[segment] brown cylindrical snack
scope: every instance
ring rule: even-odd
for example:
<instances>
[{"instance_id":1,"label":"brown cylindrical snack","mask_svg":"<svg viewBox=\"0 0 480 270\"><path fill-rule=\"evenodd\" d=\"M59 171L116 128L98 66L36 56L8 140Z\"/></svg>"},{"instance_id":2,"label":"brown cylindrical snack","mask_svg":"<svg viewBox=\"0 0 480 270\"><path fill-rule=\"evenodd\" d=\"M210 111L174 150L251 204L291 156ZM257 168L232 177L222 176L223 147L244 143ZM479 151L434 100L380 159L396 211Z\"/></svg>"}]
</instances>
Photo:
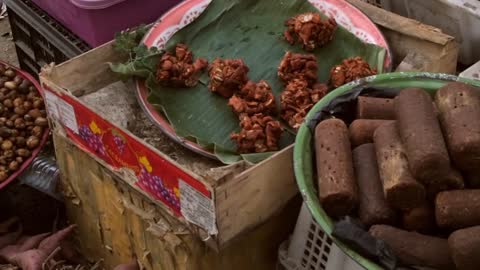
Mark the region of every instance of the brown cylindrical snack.
<instances>
[{"instance_id":1,"label":"brown cylindrical snack","mask_svg":"<svg viewBox=\"0 0 480 270\"><path fill-rule=\"evenodd\" d=\"M405 212L403 214L402 220L403 228L409 231L415 231L420 233L431 234L435 227L435 216L433 207L427 204L421 206Z\"/></svg>"},{"instance_id":2,"label":"brown cylindrical snack","mask_svg":"<svg viewBox=\"0 0 480 270\"><path fill-rule=\"evenodd\" d=\"M321 122L316 126L315 135L316 159L318 173L319 198L323 208L331 217L336 218L347 215L357 206L358 198L356 182L354 176L352 157L347 127L343 121L339 119L329 119Z\"/></svg>"},{"instance_id":3,"label":"brown cylindrical snack","mask_svg":"<svg viewBox=\"0 0 480 270\"><path fill-rule=\"evenodd\" d=\"M381 98L362 96L357 97L357 102L356 119L376 119L393 120L395 119L394 108L394 100L387 98Z\"/></svg>"},{"instance_id":4,"label":"brown cylindrical snack","mask_svg":"<svg viewBox=\"0 0 480 270\"><path fill-rule=\"evenodd\" d=\"M455 166L462 170L471 170L480 167L480 159L478 156L480 152L480 89L469 85L457 82L447 84L436 92L435 99L439 112L439 118L445 137L450 155Z\"/></svg>"},{"instance_id":5,"label":"brown cylindrical snack","mask_svg":"<svg viewBox=\"0 0 480 270\"><path fill-rule=\"evenodd\" d=\"M378 127L374 134L374 140L379 170L380 177L382 181L384 194L387 201L396 208L404 210L412 209L424 203L425 199L425 190L422 184L416 181L410 172L404 149L397 132L395 122L390 122Z\"/></svg>"},{"instance_id":6,"label":"brown cylindrical snack","mask_svg":"<svg viewBox=\"0 0 480 270\"><path fill-rule=\"evenodd\" d=\"M444 239L425 235L414 232L409 232L386 225L375 225L370 228L369 233L374 237L384 241L392 250L401 262L407 265L430 267L442 270L450 270L455 269L452 258L449 253L449 248L447 239Z\"/></svg>"},{"instance_id":7,"label":"brown cylindrical snack","mask_svg":"<svg viewBox=\"0 0 480 270\"><path fill-rule=\"evenodd\" d=\"M434 181L441 185L441 178L437 180L437 176L443 175L446 170L450 170L450 161L439 123L435 113L431 97L423 90L419 88L408 88L401 91L395 99L395 115L397 120L398 130L407 154L410 170L416 179L426 184Z\"/></svg>"},{"instance_id":8,"label":"brown cylindrical snack","mask_svg":"<svg viewBox=\"0 0 480 270\"><path fill-rule=\"evenodd\" d=\"M357 119L352 122L349 127L350 140L353 148L362 144L369 143L373 143L373 135L376 129L381 125L391 120L366 119Z\"/></svg>"},{"instance_id":9,"label":"brown cylindrical snack","mask_svg":"<svg viewBox=\"0 0 480 270\"><path fill-rule=\"evenodd\" d=\"M374 144L364 144L355 148L353 151L353 159L359 194L359 207L358 212L360 220L368 227L375 224L394 224L396 220L396 213L389 205L385 199L383 192L383 188L378 171L378 167Z\"/></svg>"},{"instance_id":10,"label":"brown cylindrical snack","mask_svg":"<svg viewBox=\"0 0 480 270\"><path fill-rule=\"evenodd\" d=\"M469 228L458 230L451 234L448 239L449 246L451 255L456 266L458 270L478 270L480 267L480 226L475 226Z\"/></svg>"},{"instance_id":11,"label":"brown cylindrical snack","mask_svg":"<svg viewBox=\"0 0 480 270\"><path fill-rule=\"evenodd\" d=\"M474 190L459 190L445 191L438 194L435 201L435 213L437 225L442 228L451 229L460 229L473 226L480 225L480 189L476 189Z\"/></svg>"},{"instance_id":12,"label":"brown cylindrical snack","mask_svg":"<svg viewBox=\"0 0 480 270\"><path fill-rule=\"evenodd\" d=\"M433 201L438 193L444 191L450 190L463 189L465 186L462 174L457 170L453 168L445 170L443 174L436 177L435 181L431 181L425 185L427 192L427 198L432 201Z\"/></svg>"}]
</instances>

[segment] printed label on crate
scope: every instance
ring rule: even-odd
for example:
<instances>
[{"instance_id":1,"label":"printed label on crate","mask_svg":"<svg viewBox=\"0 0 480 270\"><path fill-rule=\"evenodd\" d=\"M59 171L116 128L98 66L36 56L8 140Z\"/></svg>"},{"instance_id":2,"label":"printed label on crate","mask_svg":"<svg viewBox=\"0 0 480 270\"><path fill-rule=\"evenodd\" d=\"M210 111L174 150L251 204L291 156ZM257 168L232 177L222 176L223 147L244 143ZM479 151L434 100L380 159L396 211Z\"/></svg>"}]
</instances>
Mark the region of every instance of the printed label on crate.
<instances>
[{"instance_id":1,"label":"printed label on crate","mask_svg":"<svg viewBox=\"0 0 480 270\"><path fill-rule=\"evenodd\" d=\"M78 134L79 132L78 124L77 123L75 113L73 106L69 104L62 100L60 100L57 104L58 111L60 115L60 118L63 124L68 128L74 132Z\"/></svg>"},{"instance_id":2,"label":"printed label on crate","mask_svg":"<svg viewBox=\"0 0 480 270\"><path fill-rule=\"evenodd\" d=\"M79 131L73 106L64 101L51 93L47 91L45 95L46 95L47 110L51 115L58 120L68 128L74 132L78 134Z\"/></svg>"},{"instance_id":3,"label":"printed label on crate","mask_svg":"<svg viewBox=\"0 0 480 270\"><path fill-rule=\"evenodd\" d=\"M196 190L187 183L179 179L180 195L180 200L181 212L184 217L190 222L195 224L207 230L209 235L214 235L219 234L216 225L215 210L214 203L212 200Z\"/></svg>"},{"instance_id":4,"label":"printed label on crate","mask_svg":"<svg viewBox=\"0 0 480 270\"><path fill-rule=\"evenodd\" d=\"M45 98L47 110L50 115L50 117L60 120L60 115L58 111L57 104L59 98L55 95L47 91L45 93Z\"/></svg>"},{"instance_id":5,"label":"printed label on crate","mask_svg":"<svg viewBox=\"0 0 480 270\"><path fill-rule=\"evenodd\" d=\"M127 168L134 172L137 177L136 185L149 194L152 198L160 201L170 209L175 215L181 216L211 233L217 234L214 205L212 193L205 184L192 176L173 163L146 146L141 142L102 118L80 102L68 95L58 95L49 89L47 85L42 85L45 91L49 116L56 118L65 126L68 137L84 150L94 155L116 169ZM181 199L182 189L184 202Z\"/></svg>"}]
</instances>

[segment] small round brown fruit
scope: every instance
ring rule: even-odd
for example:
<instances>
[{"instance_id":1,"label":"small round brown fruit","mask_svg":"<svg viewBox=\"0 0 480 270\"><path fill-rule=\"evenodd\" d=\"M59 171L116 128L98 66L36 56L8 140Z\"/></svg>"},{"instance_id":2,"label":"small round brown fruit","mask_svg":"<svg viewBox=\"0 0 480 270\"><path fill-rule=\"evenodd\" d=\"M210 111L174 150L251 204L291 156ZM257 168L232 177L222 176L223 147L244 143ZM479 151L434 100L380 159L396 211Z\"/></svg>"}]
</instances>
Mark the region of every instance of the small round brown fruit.
<instances>
[{"instance_id":1,"label":"small round brown fruit","mask_svg":"<svg viewBox=\"0 0 480 270\"><path fill-rule=\"evenodd\" d=\"M14 113L20 116L22 116L26 114L27 112L27 111L23 105L21 105L14 108Z\"/></svg>"},{"instance_id":2,"label":"small round brown fruit","mask_svg":"<svg viewBox=\"0 0 480 270\"><path fill-rule=\"evenodd\" d=\"M15 159L17 162L22 163L24 162L22 161L24 161L22 157L17 156Z\"/></svg>"},{"instance_id":3,"label":"small round brown fruit","mask_svg":"<svg viewBox=\"0 0 480 270\"><path fill-rule=\"evenodd\" d=\"M28 114L35 119L39 117L41 117L41 113L39 109L33 109L29 111Z\"/></svg>"},{"instance_id":4,"label":"small round brown fruit","mask_svg":"<svg viewBox=\"0 0 480 270\"><path fill-rule=\"evenodd\" d=\"M24 108L28 111L30 111L32 109L33 105L34 104L30 101L24 101L23 104Z\"/></svg>"},{"instance_id":5,"label":"small round brown fruit","mask_svg":"<svg viewBox=\"0 0 480 270\"><path fill-rule=\"evenodd\" d=\"M12 141L8 140L6 140L2 142L1 147L2 150L9 150L13 148L13 144Z\"/></svg>"},{"instance_id":6,"label":"small round brown fruit","mask_svg":"<svg viewBox=\"0 0 480 270\"><path fill-rule=\"evenodd\" d=\"M9 78L13 78L12 79L16 76L15 70L14 72L12 69L7 69L4 73L5 76Z\"/></svg>"},{"instance_id":7,"label":"small round brown fruit","mask_svg":"<svg viewBox=\"0 0 480 270\"><path fill-rule=\"evenodd\" d=\"M39 117L35 119L34 123L36 126L47 127L48 125L48 120L46 118L42 117Z\"/></svg>"},{"instance_id":8,"label":"small round brown fruit","mask_svg":"<svg viewBox=\"0 0 480 270\"><path fill-rule=\"evenodd\" d=\"M38 146L40 142L39 138L35 136L31 136L27 139L26 144L28 149L33 149L37 147L38 147Z\"/></svg>"},{"instance_id":9,"label":"small round brown fruit","mask_svg":"<svg viewBox=\"0 0 480 270\"><path fill-rule=\"evenodd\" d=\"M24 100L22 98L18 97L13 100L13 104L15 107L22 106L23 106Z\"/></svg>"},{"instance_id":10,"label":"small round brown fruit","mask_svg":"<svg viewBox=\"0 0 480 270\"><path fill-rule=\"evenodd\" d=\"M33 136L40 137L38 138L42 137L43 133L43 128L39 126L34 126L31 131L31 135Z\"/></svg>"},{"instance_id":11,"label":"small round brown fruit","mask_svg":"<svg viewBox=\"0 0 480 270\"><path fill-rule=\"evenodd\" d=\"M12 108L13 106L13 101L10 99L6 99L3 101L3 105L8 108Z\"/></svg>"},{"instance_id":12,"label":"small round brown fruit","mask_svg":"<svg viewBox=\"0 0 480 270\"><path fill-rule=\"evenodd\" d=\"M14 161L10 162L10 163L8 167L10 171L17 171L19 169L20 165L17 161Z\"/></svg>"},{"instance_id":13,"label":"small round brown fruit","mask_svg":"<svg viewBox=\"0 0 480 270\"><path fill-rule=\"evenodd\" d=\"M5 124L6 126L11 128L14 127L14 122L11 120L7 120Z\"/></svg>"},{"instance_id":14,"label":"small round brown fruit","mask_svg":"<svg viewBox=\"0 0 480 270\"><path fill-rule=\"evenodd\" d=\"M25 122L22 118L18 118L14 121L14 125L16 129L24 129L26 127Z\"/></svg>"},{"instance_id":15,"label":"small round brown fruit","mask_svg":"<svg viewBox=\"0 0 480 270\"><path fill-rule=\"evenodd\" d=\"M33 107L37 109L43 109L44 105L43 99L39 98L37 100L36 98L33 102Z\"/></svg>"},{"instance_id":16,"label":"small round brown fruit","mask_svg":"<svg viewBox=\"0 0 480 270\"><path fill-rule=\"evenodd\" d=\"M30 87L30 92L27 95L27 99L31 101L34 101L37 96L35 89L33 88L34 90L31 89L33 87Z\"/></svg>"},{"instance_id":17,"label":"small round brown fruit","mask_svg":"<svg viewBox=\"0 0 480 270\"><path fill-rule=\"evenodd\" d=\"M16 152L17 155L21 157L24 157L25 158L30 156L31 154L32 153L28 150L23 148L19 149L17 149Z\"/></svg>"},{"instance_id":18,"label":"small round brown fruit","mask_svg":"<svg viewBox=\"0 0 480 270\"><path fill-rule=\"evenodd\" d=\"M18 86L16 82L12 81L9 81L4 83L4 87L10 90L16 90Z\"/></svg>"},{"instance_id":19,"label":"small round brown fruit","mask_svg":"<svg viewBox=\"0 0 480 270\"><path fill-rule=\"evenodd\" d=\"M26 122L32 122L33 125L34 118L30 115L28 114L25 114L24 117L23 117Z\"/></svg>"},{"instance_id":20,"label":"small round brown fruit","mask_svg":"<svg viewBox=\"0 0 480 270\"><path fill-rule=\"evenodd\" d=\"M4 171L0 171L0 182L2 182L6 180L7 180L8 176L9 176L7 172L8 171L2 170Z\"/></svg>"},{"instance_id":21,"label":"small round brown fruit","mask_svg":"<svg viewBox=\"0 0 480 270\"><path fill-rule=\"evenodd\" d=\"M12 150L5 150L4 153L4 158L5 156L7 161L8 161L12 159L15 155L14 151Z\"/></svg>"}]
</instances>

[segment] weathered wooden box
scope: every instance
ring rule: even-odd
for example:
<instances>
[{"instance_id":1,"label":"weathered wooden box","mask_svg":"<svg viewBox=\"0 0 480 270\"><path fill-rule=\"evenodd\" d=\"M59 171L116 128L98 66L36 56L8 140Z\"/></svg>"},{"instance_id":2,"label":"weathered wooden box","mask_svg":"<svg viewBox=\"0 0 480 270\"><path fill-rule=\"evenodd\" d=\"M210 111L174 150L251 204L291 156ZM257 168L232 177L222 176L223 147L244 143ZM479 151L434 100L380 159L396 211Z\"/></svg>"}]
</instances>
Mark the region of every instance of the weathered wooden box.
<instances>
[{"instance_id":1,"label":"weathered wooden box","mask_svg":"<svg viewBox=\"0 0 480 270\"><path fill-rule=\"evenodd\" d=\"M63 180L64 191L67 197L66 204L67 216L72 223L78 224L78 233L76 237L76 243L83 255L91 261L104 260L105 269L110 269L122 262L129 262L134 256L145 269L154 270L166 269L179 270L214 270L274 269L278 247L293 229L300 204L299 198L289 203L282 211L254 229L244 234L231 244L218 252L206 246L202 239L190 231L188 227L156 204L156 203L121 179L86 153L81 150L65 137L56 133L54 138L59 166L64 175Z\"/></svg>"},{"instance_id":2,"label":"weathered wooden box","mask_svg":"<svg viewBox=\"0 0 480 270\"><path fill-rule=\"evenodd\" d=\"M292 200L297 193L292 166L292 145L261 163L253 165L242 162L228 166L209 161L179 147L166 147L167 141L154 142L163 136L159 130L152 129L157 135L147 138L143 128L132 128L132 123L141 122L142 110L130 110L127 114L133 117L126 123L114 121L116 108L123 112L126 106L135 107L135 99L127 96L133 92L132 85L120 83L120 78L110 71L107 63L123 61L122 56L117 55L109 43L60 65L44 67L40 76L52 125L58 161L63 175L63 185L70 220L79 225L78 243L82 253L92 260L104 258L107 269L134 256L148 269L272 269L278 244L284 240L294 225L298 206ZM380 25L391 46L396 64L401 63L399 70L417 70L454 73L459 48L453 38L436 29L368 5L359 0L349 0ZM125 98L118 103L96 105L93 101L113 85L121 85ZM115 156L108 147L102 148L98 144L109 140L118 135L128 143L128 154ZM158 182L169 186L179 199L180 204L165 201L156 191ZM187 197L188 201L182 202L182 196ZM90 130L86 135L85 126Z\"/></svg>"}]
</instances>

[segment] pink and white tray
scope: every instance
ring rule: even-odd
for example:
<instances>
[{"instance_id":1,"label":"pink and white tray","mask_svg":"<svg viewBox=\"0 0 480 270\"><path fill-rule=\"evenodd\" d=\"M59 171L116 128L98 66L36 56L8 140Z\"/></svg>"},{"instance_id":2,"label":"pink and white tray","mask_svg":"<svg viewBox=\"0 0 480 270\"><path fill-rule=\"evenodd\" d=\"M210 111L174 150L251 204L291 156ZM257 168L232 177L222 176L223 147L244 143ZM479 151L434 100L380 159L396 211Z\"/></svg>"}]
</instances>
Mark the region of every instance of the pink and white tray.
<instances>
[{"instance_id":1,"label":"pink and white tray","mask_svg":"<svg viewBox=\"0 0 480 270\"><path fill-rule=\"evenodd\" d=\"M375 25L364 13L345 1L341 0L309 0L309 2L325 15L335 18L339 25L343 27L365 42L377 45L386 49L386 54L384 62L384 70L389 70L391 66L392 58L387 42L380 30ZM163 15L147 34L144 38L143 43L148 47L154 46L160 49L164 49L168 41L175 33L195 20L208 6L212 0L186 0ZM148 116L166 135L193 151L208 157L216 159L215 155L209 150L193 142L178 136L166 118L153 107L147 100L148 92L143 81L137 81L137 97L140 105Z\"/></svg>"}]
</instances>

